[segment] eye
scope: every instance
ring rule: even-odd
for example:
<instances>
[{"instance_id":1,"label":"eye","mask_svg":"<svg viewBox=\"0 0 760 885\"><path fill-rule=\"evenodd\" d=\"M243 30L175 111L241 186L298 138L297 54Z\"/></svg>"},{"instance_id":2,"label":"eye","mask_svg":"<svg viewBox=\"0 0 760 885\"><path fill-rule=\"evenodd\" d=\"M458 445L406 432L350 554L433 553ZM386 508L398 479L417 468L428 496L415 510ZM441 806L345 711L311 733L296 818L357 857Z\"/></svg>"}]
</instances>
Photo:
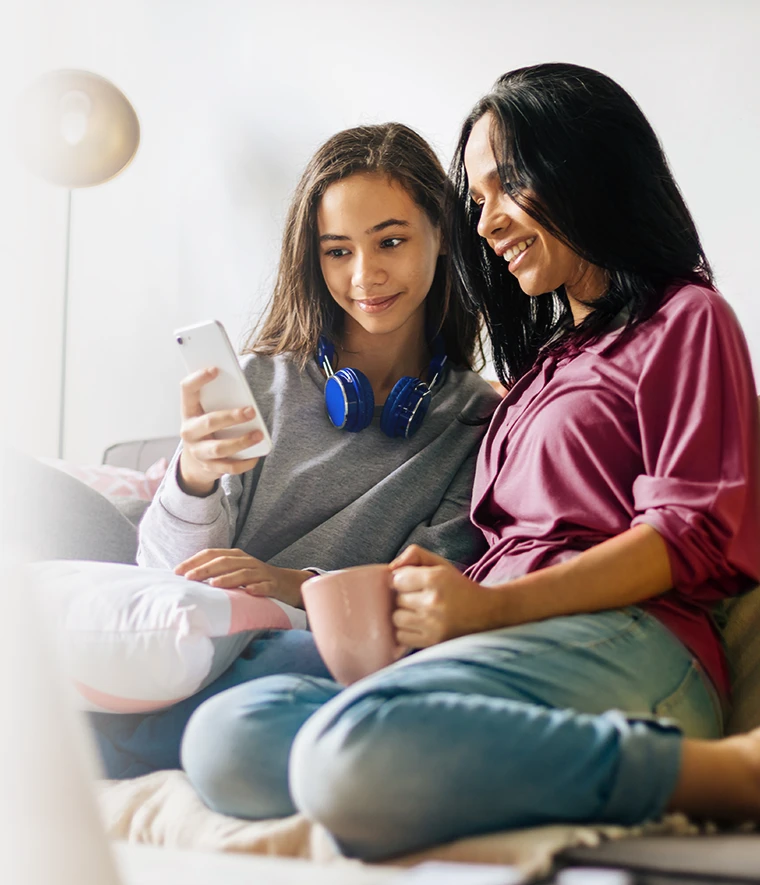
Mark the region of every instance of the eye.
<instances>
[{"instance_id":1,"label":"eye","mask_svg":"<svg viewBox=\"0 0 760 885\"><path fill-rule=\"evenodd\" d=\"M380 243L381 248L395 248L401 244L406 241L403 238L395 237L385 239Z\"/></svg>"},{"instance_id":2,"label":"eye","mask_svg":"<svg viewBox=\"0 0 760 885\"><path fill-rule=\"evenodd\" d=\"M330 258L337 259L341 258L349 254L348 250L344 248L337 247L332 249L328 250L324 253L326 257Z\"/></svg>"}]
</instances>

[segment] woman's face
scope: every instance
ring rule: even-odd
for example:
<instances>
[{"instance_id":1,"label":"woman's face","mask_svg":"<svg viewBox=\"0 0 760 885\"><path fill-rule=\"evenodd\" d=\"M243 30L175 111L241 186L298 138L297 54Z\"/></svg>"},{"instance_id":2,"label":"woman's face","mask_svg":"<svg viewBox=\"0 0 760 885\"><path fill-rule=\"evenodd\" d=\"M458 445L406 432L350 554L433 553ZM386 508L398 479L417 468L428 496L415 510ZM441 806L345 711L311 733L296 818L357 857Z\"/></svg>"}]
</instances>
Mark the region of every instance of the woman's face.
<instances>
[{"instance_id":1,"label":"woman's face","mask_svg":"<svg viewBox=\"0 0 760 885\"><path fill-rule=\"evenodd\" d=\"M516 277L521 288L528 295L544 294L564 285L576 323L588 312L588 308L578 302L577 298L589 299L601 296L605 287L604 274L599 268L586 262L521 209L503 189L491 143L492 115L486 114L475 123L465 148L464 161L472 200L480 207L480 218L477 230L498 256L507 262L509 271Z\"/></svg>"},{"instance_id":2,"label":"woman's face","mask_svg":"<svg viewBox=\"0 0 760 885\"><path fill-rule=\"evenodd\" d=\"M402 185L384 175L360 173L331 184L324 193L318 208L317 217L321 270L329 293L346 314L345 328L347 336L362 331L372 334L391 334L413 323L424 325L424 302L432 283L441 246L440 233Z\"/></svg>"}]
</instances>

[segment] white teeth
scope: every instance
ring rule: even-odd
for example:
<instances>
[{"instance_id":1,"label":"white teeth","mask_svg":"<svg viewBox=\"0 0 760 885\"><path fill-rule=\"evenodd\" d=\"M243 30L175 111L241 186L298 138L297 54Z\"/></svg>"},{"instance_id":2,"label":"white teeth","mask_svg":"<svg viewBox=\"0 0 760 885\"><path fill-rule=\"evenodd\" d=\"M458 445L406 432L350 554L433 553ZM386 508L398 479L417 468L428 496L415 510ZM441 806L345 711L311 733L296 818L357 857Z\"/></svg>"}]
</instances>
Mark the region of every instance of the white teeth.
<instances>
[{"instance_id":1,"label":"white teeth","mask_svg":"<svg viewBox=\"0 0 760 885\"><path fill-rule=\"evenodd\" d=\"M504 253L503 257L505 261L509 262L520 253L524 251L535 241L536 237L532 237L524 241L522 241L509 249Z\"/></svg>"}]
</instances>

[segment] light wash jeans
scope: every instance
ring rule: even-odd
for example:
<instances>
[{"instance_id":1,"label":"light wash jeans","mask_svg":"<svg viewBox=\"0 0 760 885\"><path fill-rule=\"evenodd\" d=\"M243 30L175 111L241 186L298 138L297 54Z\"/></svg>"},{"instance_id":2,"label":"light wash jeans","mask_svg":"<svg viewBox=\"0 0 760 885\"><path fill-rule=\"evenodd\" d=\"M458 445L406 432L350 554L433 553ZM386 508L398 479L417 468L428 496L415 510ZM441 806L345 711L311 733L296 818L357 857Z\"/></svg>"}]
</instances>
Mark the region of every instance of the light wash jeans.
<instances>
[{"instance_id":1,"label":"light wash jeans","mask_svg":"<svg viewBox=\"0 0 760 885\"><path fill-rule=\"evenodd\" d=\"M316 648L311 634L305 631L287 630L260 631L228 670L203 690L181 702L159 712L148 714L127 714L93 713L89 714L106 776L110 778L131 778L162 769L176 769L180 767L179 753L183 732L192 713L209 698L234 686L238 686L267 675L281 673L304 674L321 677L330 676Z\"/></svg>"},{"instance_id":2,"label":"light wash jeans","mask_svg":"<svg viewBox=\"0 0 760 885\"><path fill-rule=\"evenodd\" d=\"M721 735L721 710L717 694L683 645L656 619L637 607L566 617L459 638L416 653L344 690L330 679L290 675L270 676L219 694L199 707L186 727L181 760L192 783L212 810L253 820L302 812L331 831L343 853L372 861L473 834L557 822L610 822L630 824L661 815L676 784L680 764L681 734L712 739Z\"/></svg>"}]
</instances>

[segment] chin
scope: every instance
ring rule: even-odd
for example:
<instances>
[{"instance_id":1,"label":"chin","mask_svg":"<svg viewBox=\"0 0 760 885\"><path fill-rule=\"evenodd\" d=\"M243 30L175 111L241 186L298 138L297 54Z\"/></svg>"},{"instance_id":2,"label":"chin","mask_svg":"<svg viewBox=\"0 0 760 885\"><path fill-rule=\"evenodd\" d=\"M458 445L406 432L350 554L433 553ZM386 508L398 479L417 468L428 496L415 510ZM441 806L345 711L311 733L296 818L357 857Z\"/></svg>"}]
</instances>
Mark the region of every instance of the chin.
<instances>
[{"instance_id":1,"label":"chin","mask_svg":"<svg viewBox=\"0 0 760 885\"><path fill-rule=\"evenodd\" d=\"M545 282L530 278L529 279L517 277L518 284L523 292L525 294L531 297L535 297L546 294L554 290L552 287L547 288Z\"/></svg>"},{"instance_id":2,"label":"chin","mask_svg":"<svg viewBox=\"0 0 760 885\"><path fill-rule=\"evenodd\" d=\"M525 285L521 282L518 282L523 293L531 297L536 297L543 294L546 294L545 290L541 287L529 285Z\"/></svg>"}]
</instances>

